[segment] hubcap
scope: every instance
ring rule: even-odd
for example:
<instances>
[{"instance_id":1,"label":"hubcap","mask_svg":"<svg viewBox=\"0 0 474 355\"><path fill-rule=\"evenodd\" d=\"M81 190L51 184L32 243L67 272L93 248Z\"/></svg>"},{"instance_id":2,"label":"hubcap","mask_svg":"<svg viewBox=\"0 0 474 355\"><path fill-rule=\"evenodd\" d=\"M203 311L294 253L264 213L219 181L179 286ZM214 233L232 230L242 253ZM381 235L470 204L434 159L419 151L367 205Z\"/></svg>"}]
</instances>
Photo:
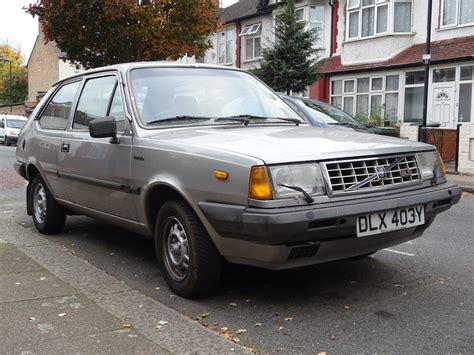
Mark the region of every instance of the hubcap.
<instances>
[{"instance_id":1,"label":"hubcap","mask_svg":"<svg viewBox=\"0 0 474 355\"><path fill-rule=\"evenodd\" d=\"M35 217L38 222L42 224L45 221L47 213L46 191L41 183L40 183L36 185L36 186L33 193L33 204Z\"/></svg>"},{"instance_id":2,"label":"hubcap","mask_svg":"<svg viewBox=\"0 0 474 355\"><path fill-rule=\"evenodd\" d=\"M187 236L183 226L182 225L179 220L173 217L168 217L164 224L164 234L163 232L164 240L164 254L165 264L171 276L178 281L182 281L186 276L188 272L190 259L189 254L189 249Z\"/></svg>"}]
</instances>

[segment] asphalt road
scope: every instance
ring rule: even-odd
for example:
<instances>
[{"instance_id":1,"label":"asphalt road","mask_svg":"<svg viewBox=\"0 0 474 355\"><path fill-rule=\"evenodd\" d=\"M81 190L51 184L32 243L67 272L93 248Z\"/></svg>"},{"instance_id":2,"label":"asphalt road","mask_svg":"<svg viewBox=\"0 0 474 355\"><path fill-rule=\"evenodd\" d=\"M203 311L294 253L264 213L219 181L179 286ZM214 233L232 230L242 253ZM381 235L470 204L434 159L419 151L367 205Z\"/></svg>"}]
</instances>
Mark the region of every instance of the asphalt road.
<instances>
[{"instance_id":1,"label":"asphalt road","mask_svg":"<svg viewBox=\"0 0 474 355\"><path fill-rule=\"evenodd\" d=\"M381 251L364 260L340 261L297 270L273 272L247 267L229 266L219 292L210 298L190 301L173 295L166 286L155 260L153 243L143 238L85 217L69 217L63 234L48 237L76 255L118 278L134 288L191 318L209 311L209 316L198 321L216 331L225 326L235 335L238 329L246 329L244 333L237 335L242 344L261 353L363 353L472 353L474 348L474 303L473 243L474 195L464 195L460 203L447 212L439 216L424 236L411 242ZM13 172L14 148L0 145L0 214L27 228L34 229L32 221L25 213L25 182Z\"/></svg>"}]
</instances>

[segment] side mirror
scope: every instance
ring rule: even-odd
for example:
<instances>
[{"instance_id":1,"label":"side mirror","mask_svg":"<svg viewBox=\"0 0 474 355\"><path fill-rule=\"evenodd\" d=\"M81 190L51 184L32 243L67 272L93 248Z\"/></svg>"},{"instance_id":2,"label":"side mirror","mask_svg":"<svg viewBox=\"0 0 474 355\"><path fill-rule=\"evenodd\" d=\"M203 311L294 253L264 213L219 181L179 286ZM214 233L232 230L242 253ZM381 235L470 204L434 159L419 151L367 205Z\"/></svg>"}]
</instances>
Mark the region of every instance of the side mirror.
<instances>
[{"instance_id":1,"label":"side mirror","mask_svg":"<svg viewBox=\"0 0 474 355\"><path fill-rule=\"evenodd\" d=\"M117 137L117 131L116 122L114 118L110 116L107 117L97 118L89 122L89 132L91 137L96 138L101 138L110 137L110 143L117 144L121 143Z\"/></svg>"}]
</instances>

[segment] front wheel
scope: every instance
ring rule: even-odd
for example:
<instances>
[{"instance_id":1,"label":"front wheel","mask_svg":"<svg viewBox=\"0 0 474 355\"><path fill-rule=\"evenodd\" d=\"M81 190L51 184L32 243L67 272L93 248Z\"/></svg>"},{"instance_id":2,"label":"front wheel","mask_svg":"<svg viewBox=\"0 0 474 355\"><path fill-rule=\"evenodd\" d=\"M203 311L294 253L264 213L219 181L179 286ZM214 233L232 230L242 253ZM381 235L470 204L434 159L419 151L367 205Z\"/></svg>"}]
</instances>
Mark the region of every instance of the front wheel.
<instances>
[{"instance_id":1,"label":"front wheel","mask_svg":"<svg viewBox=\"0 0 474 355\"><path fill-rule=\"evenodd\" d=\"M155 243L157 256L164 278L171 290L182 297L191 298L205 295L215 290L219 283L222 270L222 258L213 244L208 234L191 208L182 200L173 200L165 203L158 213L155 231Z\"/></svg>"},{"instance_id":2,"label":"front wheel","mask_svg":"<svg viewBox=\"0 0 474 355\"><path fill-rule=\"evenodd\" d=\"M28 197L32 203L33 209L33 220L38 231L44 234L53 234L60 233L64 226L66 218L66 212L64 208L58 204L48 189L44 181L38 173L31 182L31 188L28 189L29 193Z\"/></svg>"}]
</instances>

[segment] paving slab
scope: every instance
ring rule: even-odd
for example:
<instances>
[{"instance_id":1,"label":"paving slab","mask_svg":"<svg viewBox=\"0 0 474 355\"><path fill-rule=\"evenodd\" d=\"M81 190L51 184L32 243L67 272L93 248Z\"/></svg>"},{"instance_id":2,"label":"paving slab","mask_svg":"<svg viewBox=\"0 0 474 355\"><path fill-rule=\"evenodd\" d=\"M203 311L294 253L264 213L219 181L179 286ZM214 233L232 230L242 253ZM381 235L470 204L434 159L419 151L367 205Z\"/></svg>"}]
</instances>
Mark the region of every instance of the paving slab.
<instances>
[{"instance_id":1,"label":"paving slab","mask_svg":"<svg viewBox=\"0 0 474 355\"><path fill-rule=\"evenodd\" d=\"M81 354L85 355L89 354L93 355L98 354L135 354L139 355L168 354L166 350L160 347L132 329L117 330L91 334L75 337L48 339L42 339L38 342L15 344L7 343L1 353L8 355L26 354L37 355L48 355L52 354L59 355Z\"/></svg>"},{"instance_id":2,"label":"paving slab","mask_svg":"<svg viewBox=\"0 0 474 355\"><path fill-rule=\"evenodd\" d=\"M0 240L0 274L14 273L36 271L43 270L43 268L37 263L32 260L24 254L20 252L17 248L12 245L7 243L2 243Z\"/></svg>"},{"instance_id":3,"label":"paving slab","mask_svg":"<svg viewBox=\"0 0 474 355\"><path fill-rule=\"evenodd\" d=\"M49 297L69 295L77 293L79 292L60 279L46 271L36 271L34 272L12 273L0 275L0 303L28 300L35 299L40 299Z\"/></svg>"},{"instance_id":4,"label":"paving slab","mask_svg":"<svg viewBox=\"0 0 474 355\"><path fill-rule=\"evenodd\" d=\"M123 322L104 310L82 295L70 295L64 296L10 303L0 303L0 313L3 319L8 319L8 322L0 322L0 344L30 344L50 339L60 338L64 340L82 335L87 335L107 331L123 329Z\"/></svg>"}]
</instances>

